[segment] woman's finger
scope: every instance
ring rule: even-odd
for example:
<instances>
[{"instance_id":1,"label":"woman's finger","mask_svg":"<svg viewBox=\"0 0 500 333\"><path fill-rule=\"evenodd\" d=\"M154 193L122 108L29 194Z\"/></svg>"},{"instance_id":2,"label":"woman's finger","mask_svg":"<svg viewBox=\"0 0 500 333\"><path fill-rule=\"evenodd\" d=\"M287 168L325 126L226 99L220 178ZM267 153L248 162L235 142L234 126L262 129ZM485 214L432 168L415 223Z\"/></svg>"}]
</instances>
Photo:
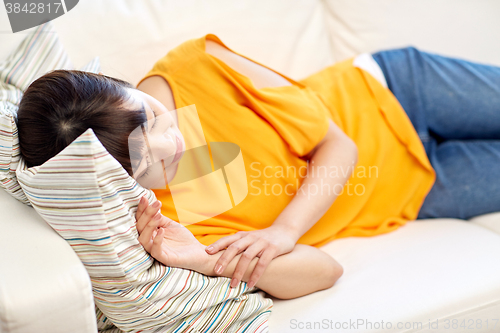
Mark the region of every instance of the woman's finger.
<instances>
[{"instance_id":1,"label":"woman's finger","mask_svg":"<svg viewBox=\"0 0 500 333\"><path fill-rule=\"evenodd\" d=\"M275 247L268 247L260 257L249 279L248 284L248 288L250 288L254 287L259 280L262 275L269 264L276 256L277 251Z\"/></svg>"},{"instance_id":2,"label":"woman's finger","mask_svg":"<svg viewBox=\"0 0 500 333\"><path fill-rule=\"evenodd\" d=\"M230 286L233 288L239 284L252 260L266 247L266 243L261 241L253 244L248 247L242 254L234 271L231 282Z\"/></svg>"},{"instance_id":3,"label":"woman's finger","mask_svg":"<svg viewBox=\"0 0 500 333\"><path fill-rule=\"evenodd\" d=\"M158 212L152 220L144 227L143 231L139 236L138 240L143 246L146 250L147 252L151 253L151 249L154 231L157 229L160 224L162 216L159 212Z\"/></svg>"},{"instance_id":4,"label":"woman's finger","mask_svg":"<svg viewBox=\"0 0 500 333\"><path fill-rule=\"evenodd\" d=\"M146 196L144 196L140 199L136 213L136 220L139 220L141 216L149 205Z\"/></svg>"},{"instance_id":5,"label":"woman's finger","mask_svg":"<svg viewBox=\"0 0 500 333\"><path fill-rule=\"evenodd\" d=\"M154 217L161 207L161 202L156 200L153 204L148 206L137 221L136 226L137 229L140 235L142 233L144 228L151 220Z\"/></svg>"},{"instance_id":6,"label":"woman's finger","mask_svg":"<svg viewBox=\"0 0 500 333\"><path fill-rule=\"evenodd\" d=\"M162 246L164 238L165 229L161 228L159 228L157 233L153 241L153 243L151 249L151 256L165 265L167 265L168 261L168 258L162 248Z\"/></svg>"},{"instance_id":7,"label":"woman's finger","mask_svg":"<svg viewBox=\"0 0 500 333\"><path fill-rule=\"evenodd\" d=\"M245 237L229 245L226 250L221 256L218 260L214 268L215 273L220 275L224 271L228 264L233 260L235 256L244 251L245 251L252 242L252 239L249 237Z\"/></svg>"},{"instance_id":8,"label":"woman's finger","mask_svg":"<svg viewBox=\"0 0 500 333\"><path fill-rule=\"evenodd\" d=\"M244 233L239 232L232 235L224 237L218 240L212 244L210 245L205 249L208 254L214 254L224 249L244 236Z\"/></svg>"}]
</instances>

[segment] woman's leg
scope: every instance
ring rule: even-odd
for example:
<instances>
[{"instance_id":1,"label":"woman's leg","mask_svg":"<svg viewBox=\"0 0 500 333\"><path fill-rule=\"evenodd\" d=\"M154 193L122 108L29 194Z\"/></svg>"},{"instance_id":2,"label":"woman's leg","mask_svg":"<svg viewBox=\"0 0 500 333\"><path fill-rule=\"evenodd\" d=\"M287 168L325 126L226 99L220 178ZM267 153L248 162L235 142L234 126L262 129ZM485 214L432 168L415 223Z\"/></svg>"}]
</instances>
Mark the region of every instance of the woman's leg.
<instances>
[{"instance_id":1,"label":"woman's leg","mask_svg":"<svg viewBox=\"0 0 500 333\"><path fill-rule=\"evenodd\" d=\"M429 145L428 157L436 172L436 181L429 193L426 197L418 215L417 219L446 217L468 219L474 216L500 211L500 140L447 140L439 144L435 143Z\"/></svg>"},{"instance_id":2,"label":"woman's leg","mask_svg":"<svg viewBox=\"0 0 500 333\"><path fill-rule=\"evenodd\" d=\"M500 68L422 52L414 48L405 48L374 53L373 57L384 73L389 87L404 108L421 139L430 161L436 172L437 179L435 184L426 198L417 218L427 218L450 217L465 219L478 215L500 210Z\"/></svg>"}]
</instances>

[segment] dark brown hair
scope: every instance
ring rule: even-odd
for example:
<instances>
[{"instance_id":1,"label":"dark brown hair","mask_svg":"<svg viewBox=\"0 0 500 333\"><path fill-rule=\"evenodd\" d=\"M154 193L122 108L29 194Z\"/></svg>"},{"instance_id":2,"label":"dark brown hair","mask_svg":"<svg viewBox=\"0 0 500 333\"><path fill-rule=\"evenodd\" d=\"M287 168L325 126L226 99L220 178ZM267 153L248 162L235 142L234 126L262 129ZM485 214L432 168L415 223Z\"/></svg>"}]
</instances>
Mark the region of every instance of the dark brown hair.
<instances>
[{"instance_id":1,"label":"dark brown hair","mask_svg":"<svg viewBox=\"0 0 500 333\"><path fill-rule=\"evenodd\" d=\"M33 82L24 93L19 106L17 121L20 144L20 151L29 167L40 165L56 155L89 128L92 128L97 137L110 154L121 164L131 176L132 172L128 143L128 137L131 132L147 120L144 108L136 110L125 109L124 103L131 97L125 88L134 88L130 83L115 78L77 70L54 70L44 75Z\"/></svg>"}]
</instances>

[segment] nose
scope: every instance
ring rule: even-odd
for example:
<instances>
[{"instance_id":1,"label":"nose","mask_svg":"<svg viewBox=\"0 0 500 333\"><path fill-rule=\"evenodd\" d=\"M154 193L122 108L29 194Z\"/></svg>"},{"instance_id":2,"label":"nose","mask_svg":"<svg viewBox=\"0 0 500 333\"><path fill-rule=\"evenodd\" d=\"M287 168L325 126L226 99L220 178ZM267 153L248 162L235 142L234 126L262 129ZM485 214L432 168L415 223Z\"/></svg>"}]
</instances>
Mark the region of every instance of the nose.
<instances>
[{"instance_id":1,"label":"nose","mask_svg":"<svg viewBox=\"0 0 500 333\"><path fill-rule=\"evenodd\" d=\"M172 159L175 154L177 150L177 143L175 134L172 130L168 130L160 134L160 133L149 135L148 136L149 143L154 157L154 160L158 161L162 159L167 160Z\"/></svg>"}]
</instances>

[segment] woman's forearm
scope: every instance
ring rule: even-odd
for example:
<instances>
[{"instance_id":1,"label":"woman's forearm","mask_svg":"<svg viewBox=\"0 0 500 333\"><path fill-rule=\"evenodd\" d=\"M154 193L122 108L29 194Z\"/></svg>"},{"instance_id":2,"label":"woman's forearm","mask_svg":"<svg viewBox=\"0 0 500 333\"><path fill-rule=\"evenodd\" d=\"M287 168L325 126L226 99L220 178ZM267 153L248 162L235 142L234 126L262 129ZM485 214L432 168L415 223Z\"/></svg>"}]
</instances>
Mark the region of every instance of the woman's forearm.
<instances>
[{"instance_id":1,"label":"woman's forearm","mask_svg":"<svg viewBox=\"0 0 500 333\"><path fill-rule=\"evenodd\" d=\"M316 291L331 288L342 274L343 270L340 264L327 254L320 250L311 246L300 244L296 244L292 251L277 257L272 260L257 283L256 287L277 298L286 299L294 298L306 295ZM223 251L209 256L207 261L199 271L205 275L214 276L221 276L214 273L213 269L217 260L223 252ZM221 275L227 277L232 277L234 271L241 255L237 255L229 264ZM241 281L249 282L248 281L259 258L254 258L251 262Z\"/></svg>"},{"instance_id":2,"label":"woman's forearm","mask_svg":"<svg viewBox=\"0 0 500 333\"><path fill-rule=\"evenodd\" d=\"M275 226L280 226L292 233L297 240L313 226L326 212L331 206L351 175L357 162L358 155L355 143L346 135L330 120L331 124L323 143L317 148L311 156L308 165L307 175L303 181L301 186L295 195L293 199L276 219L273 224ZM332 167L339 171L333 176L331 176Z\"/></svg>"}]
</instances>

